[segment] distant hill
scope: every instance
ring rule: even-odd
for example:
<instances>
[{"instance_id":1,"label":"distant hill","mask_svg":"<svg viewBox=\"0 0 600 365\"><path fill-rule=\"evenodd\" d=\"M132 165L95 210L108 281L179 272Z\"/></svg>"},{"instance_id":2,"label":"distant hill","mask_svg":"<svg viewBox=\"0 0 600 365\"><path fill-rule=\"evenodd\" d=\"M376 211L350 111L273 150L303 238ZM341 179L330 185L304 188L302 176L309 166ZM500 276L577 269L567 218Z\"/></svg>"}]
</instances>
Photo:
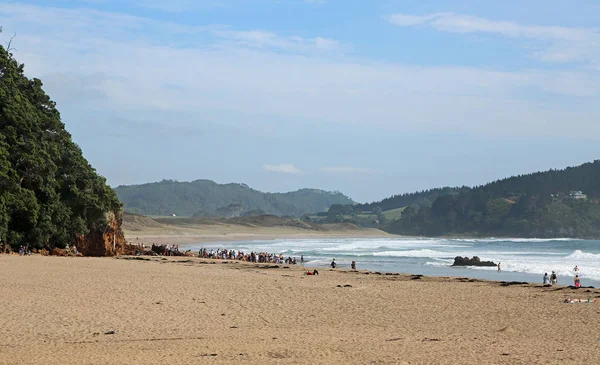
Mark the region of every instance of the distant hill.
<instances>
[{"instance_id":1,"label":"distant hill","mask_svg":"<svg viewBox=\"0 0 600 365\"><path fill-rule=\"evenodd\" d=\"M302 189L297 191L284 193L266 193L253 189L246 185L237 183L219 184L209 180L198 180L190 182L181 182L170 180L164 180L160 182L139 185L121 186L115 188L118 197L124 205L125 211L132 213L153 216L169 216L173 214L185 217L231 217L248 215L254 212L258 214L269 214L281 216L300 216L304 214L328 210L332 204L353 204L352 199L339 192L331 192L314 189Z\"/></svg>"},{"instance_id":2,"label":"distant hill","mask_svg":"<svg viewBox=\"0 0 600 365\"><path fill-rule=\"evenodd\" d=\"M455 234L468 235L538 237L580 237L585 238L600 237L600 159L591 163L587 163L580 166L516 176L504 179L463 191L458 194L448 194L437 197L431 206L409 207L403 210L400 219L389 223L383 229L391 233L418 235L450 235Z\"/></svg>"}]
</instances>

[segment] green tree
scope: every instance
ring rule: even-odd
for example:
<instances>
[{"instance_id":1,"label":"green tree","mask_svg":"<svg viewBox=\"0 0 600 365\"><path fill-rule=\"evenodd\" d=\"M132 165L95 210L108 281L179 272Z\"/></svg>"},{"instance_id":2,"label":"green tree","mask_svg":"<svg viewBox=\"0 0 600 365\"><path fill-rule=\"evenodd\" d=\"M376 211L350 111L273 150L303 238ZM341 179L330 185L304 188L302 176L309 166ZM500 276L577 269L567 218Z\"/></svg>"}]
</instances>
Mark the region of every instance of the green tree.
<instances>
[{"instance_id":1,"label":"green tree","mask_svg":"<svg viewBox=\"0 0 600 365\"><path fill-rule=\"evenodd\" d=\"M12 245L28 244L33 247L54 246L62 247L79 236L97 231L103 232L106 226L106 212L120 210L121 206L114 192L87 162L65 128L55 104L43 90L40 79L28 79L24 74L24 66L16 61L8 50L0 45L0 238Z\"/></svg>"}]
</instances>

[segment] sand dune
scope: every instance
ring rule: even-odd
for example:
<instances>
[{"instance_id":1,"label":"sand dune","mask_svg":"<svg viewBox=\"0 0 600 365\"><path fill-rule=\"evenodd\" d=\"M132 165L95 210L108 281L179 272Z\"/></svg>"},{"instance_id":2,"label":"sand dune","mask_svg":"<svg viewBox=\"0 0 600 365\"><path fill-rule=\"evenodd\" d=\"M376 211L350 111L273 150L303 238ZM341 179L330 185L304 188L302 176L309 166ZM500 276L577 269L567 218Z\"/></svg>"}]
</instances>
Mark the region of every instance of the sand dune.
<instances>
[{"instance_id":1,"label":"sand dune","mask_svg":"<svg viewBox=\"0 0 600 365\"><path fill-rule=\"evenodd\" d=\"M570 289L554 291L532 286L504 286L489 282L464 282L454 279L415 278L408 275L382 275L325 270L318 276L305 276L301 267L268 269L263 265L203 261L197 258L132 260L108 258L25 257L0 255L0 321L2 328L0 339L0 364L316 364L595 364L600 356L600 304L562 304L561 299ZM600 296L600 290L593 290L589 295Z\"/></svg>"}]
</instances>

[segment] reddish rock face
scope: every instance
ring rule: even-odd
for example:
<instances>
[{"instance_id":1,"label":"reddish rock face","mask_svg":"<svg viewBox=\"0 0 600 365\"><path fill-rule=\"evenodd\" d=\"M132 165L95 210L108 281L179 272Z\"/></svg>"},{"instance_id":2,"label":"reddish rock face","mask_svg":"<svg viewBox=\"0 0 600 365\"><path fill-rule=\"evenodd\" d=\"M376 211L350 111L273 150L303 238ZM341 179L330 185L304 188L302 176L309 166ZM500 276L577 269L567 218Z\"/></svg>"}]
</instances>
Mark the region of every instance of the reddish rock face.
<instances>
[{"instance_id":1,"label":"reddish rock face","mask_svg":"<svg viewBox=\"0 0 600 365\"><path fill-rule=\"evenodd\" d=\"M122 212L116 212L112 211L107 213L106 217L108 221L108 224L104 232L93 232L88 235L79 237L76 241L76 246L78 251L85 256L114 256L124 253L126 246L126 241L121 227L122 223Z\"/></svg>"}]
</instances>

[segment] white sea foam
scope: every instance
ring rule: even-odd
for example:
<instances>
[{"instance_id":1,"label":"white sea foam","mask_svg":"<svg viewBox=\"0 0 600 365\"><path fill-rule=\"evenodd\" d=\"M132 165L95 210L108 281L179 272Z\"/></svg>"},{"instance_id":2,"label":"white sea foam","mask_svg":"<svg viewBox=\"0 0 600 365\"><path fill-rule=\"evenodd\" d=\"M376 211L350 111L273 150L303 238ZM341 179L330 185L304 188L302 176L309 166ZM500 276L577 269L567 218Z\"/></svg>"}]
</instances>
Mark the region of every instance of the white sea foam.
<instances>
[{"instance_id":1,"label":"white sea foam","mask_svg":"<svg viewBox=\"0 0 600 365\"><path fill-rule=\"evenodd\" d=\"M508 255L486 256L482 259L502 262L502 271L519 272L540 275L540 278L546 273L556 272L559 277L559 283L566 285L573 285L572 280L575 275L579 275L582 280L582 285L585 285L585 279L600 281L600 254L587 253L580 250L576 250L567 256L538 257L534 258L528 257L517 257ZM491 268L475 267L468 267L469 269L480 270L488 270ZM579 269L578 273L573 270L576 264Z\"/></svg>"},{"instance_id":2,"label":"white sea foam","mask_svg":"<svg viewBox=\"0 0 600 365\"><path fill-rule=\"evenodd\" d=\"M501 262L503 271L533 274L540 277L546 272L557 271L560 284L571 284L575 265L579 265L580 271L576 273L582 278L582 284L586 286L586 280L600 281L600 244L588 241L562 238L558 239L543 239L495 238L481 239L399 238L358 239L320 239L298 240L281 239L269 241L223 242L211 244L194 245L200 247L222 247L240 249L246 252L261 252L265 251L275 253L284 252L299 259L300 254L310 261L306 264L321 267L328 266L332 258L336 258L340 266L349 266L351 260L356 259L360 267L374 268L392 271L399 270L407 265L422 265L425 260L427 266L439 267L442 274L443 267L449 267L456 256L476 256L485 261ZM496 268L468 267L473 270L496 270Z\"/></svg>"},{"instance_id":3,"label":"white sea foam","mask_svg":"<svg viewBox=\"0 0 600 365\"><path fill-rule=\"evenodd\" d=\"M451 265L452 263L452 262L436 261L429 261L424 264L428 265L442 267L447 267Z\"/></svg>"},{"instance_id":4,"label":"white sea foam","mask_svg":"<svg viewBox=\"0 0 600 365\"><path fill-rule=\"evenodd\" d=\"M521 243L532 242L536 243L549 242L556 242L577 241L580 239L568 238L499 238L492 237L488 238L476 238L454 239L449 239L453 241L464 242L476 243L495 242L510 242Z\"/></svg>"},{"instance_id":5,"label":"white sea foam","mask_svg":"<svg viewBox=\"0 0 600 365\"><path fill-rule=\"evenodd\" d=\"M580 250L576 250L565 258L572 260L588 260L595 261L600 264L600 254L587 253L583 252Z\"/></svg>"},{"instance_id":6,"label":"white sea foam","mask_svg":"<svg viewBox=\"0 0 600 365\"><path fill-rule=\"evenodd\" d=\"M458 256L454 253L451 253L440 251L428 249L421 249L419 250L393 251L389 251L377 252L373 253L373 256L403 257L424 258L438 258L451 257Z\"/></svg>"}]
</instances>

